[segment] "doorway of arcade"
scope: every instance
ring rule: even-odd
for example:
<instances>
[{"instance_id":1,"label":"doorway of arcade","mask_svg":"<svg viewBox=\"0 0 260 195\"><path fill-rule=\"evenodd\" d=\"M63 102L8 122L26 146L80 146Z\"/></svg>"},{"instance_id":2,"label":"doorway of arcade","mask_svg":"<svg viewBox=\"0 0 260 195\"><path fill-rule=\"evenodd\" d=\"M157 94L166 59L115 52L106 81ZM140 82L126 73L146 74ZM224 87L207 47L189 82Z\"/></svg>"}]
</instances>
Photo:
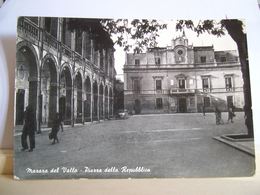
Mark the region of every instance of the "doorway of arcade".
<instances>
[{"instance_id":1,"label":"doorway of arcade","mask_svg":"<svg viewBox=\"0 0 260 195\"><path fill-rule=\"evenodd\" d=\"M178 112L181 113L186 113L187 111L187 98L185 97L179 97L178 100Z\"/></svg>"}]
</instances>

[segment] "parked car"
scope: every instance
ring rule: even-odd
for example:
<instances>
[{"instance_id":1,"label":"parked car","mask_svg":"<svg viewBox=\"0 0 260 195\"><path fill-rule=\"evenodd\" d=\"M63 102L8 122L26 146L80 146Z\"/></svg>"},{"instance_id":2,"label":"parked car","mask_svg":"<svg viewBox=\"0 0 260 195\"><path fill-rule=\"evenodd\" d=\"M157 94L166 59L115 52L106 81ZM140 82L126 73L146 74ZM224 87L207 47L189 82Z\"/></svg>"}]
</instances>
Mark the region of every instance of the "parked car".
<instances>
[{"instance_id":1,"label":"parked car","mask_svg":"<svg viewBox=\"0 0 260 195\"><path fill-rule=\"evenodd\" d=\"M120 109L122 110L118 110L116 114L116 118L121 119L127 119L129 114L128 115L128 110L126 109Z\"/></svg>"}]
</instances>

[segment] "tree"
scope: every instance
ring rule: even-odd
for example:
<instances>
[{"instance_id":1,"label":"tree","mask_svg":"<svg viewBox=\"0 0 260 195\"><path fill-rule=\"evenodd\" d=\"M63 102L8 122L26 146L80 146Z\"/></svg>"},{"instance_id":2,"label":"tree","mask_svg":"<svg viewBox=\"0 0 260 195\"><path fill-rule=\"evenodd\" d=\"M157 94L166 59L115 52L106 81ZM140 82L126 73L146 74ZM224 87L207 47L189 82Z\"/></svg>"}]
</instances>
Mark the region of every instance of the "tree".
<instances>
[{"instance_id":1,"label":"tree","mask_svg":"<svg viewBox=\"0 0 260 195\"><path fill-rule=\"evenodd\" d=\"M114 43L124 48L124 51L128 51L132 48L135 53L139 53L142 51L147 47L156 47L158 43L156 39L159 35L159 31L167 28L167 24L158 22L157 20L150 20L144 19L140 20L138 19L134 19L130 21L127 19L120 19L116 20L108 19L104 19L100 22L108 33L113 35L115 41Z\"/></svg>"},{"instance_id":2,"label":"tree","mask_svg":"<svg viewBox=\"0 0 260 195\"><path fill-rule=\"evenodd\" d=\"M114 82L114 111L118 112L116 111L123 110L124 108L124 85L123 81L122 81L119 79L115 79Z\"/></svg>"},{"instance_id":3,"label":"tree","mask_svg":"<svg viewBox=\"0 0 260 195\"><path fill-rule=\"evenodd\" d=\"M77 29L81 29L85 31L98 33L105 37L111 34L111 38L115 41L112 43L118 45L124 49L124 51L129 51L131 48L136 53L143 51L147 47L155 47L157 44L156 38L159 36L159 31L167 28L167 24L162 23L155 20L151 20L141 19L143 20L135 19L131 20L125 19L119 19L115 20L111 19L87 19L69 18L69 28L72 30Z\"/></svg>"},{"instance_id":4,"label":"tree","mask_svg":"<svg viewBox=\"0 0 260 195\"><path fill-rule=\"evenodd\" d=\"M245 103L244 107L245 117L245 123L248 131L246 136L243 137L248 137L253 138L254 136L253 130L252 107L251 97L250 82L249 69L248 56L247 43L246 34L244 31L244 26L242 21L235 19L226 19L219 22L215 22L214 20L209 20L199 21L196 25L190 20L179 20L176 25L176 30L182 30L185 28L190 29L197 33L198 37L201 34L206 32L213 35L220 36L224 35L226 30L236 43L238 49L241 66L242 75L244 83L243 87L244 93L244 99Z\"/></svg>"}]
</instances>

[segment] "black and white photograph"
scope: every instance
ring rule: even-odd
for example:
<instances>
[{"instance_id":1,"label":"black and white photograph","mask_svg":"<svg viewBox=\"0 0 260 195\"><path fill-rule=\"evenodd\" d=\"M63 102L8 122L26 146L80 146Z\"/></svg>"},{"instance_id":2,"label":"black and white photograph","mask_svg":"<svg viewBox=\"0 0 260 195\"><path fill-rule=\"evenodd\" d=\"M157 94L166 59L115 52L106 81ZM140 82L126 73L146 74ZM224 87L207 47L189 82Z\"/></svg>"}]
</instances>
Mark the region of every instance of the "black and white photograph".
<instances>
[{"instance_id":1,"label":"black and white photograph","mask_svg":"<svg viewBox=\"0 0 260 195\"><path fill-rule=\"evenodd\" d=\"M255 172L255 157L253 120L247 42L246 23L243 19L176 19L172 20L152 19L130 19L45 17L22 16L17 19L16 55L14 101L14 179L56 179L89 178L199 178L226 177L246 177L253 176Z\"/></svg>"}]
</instances>

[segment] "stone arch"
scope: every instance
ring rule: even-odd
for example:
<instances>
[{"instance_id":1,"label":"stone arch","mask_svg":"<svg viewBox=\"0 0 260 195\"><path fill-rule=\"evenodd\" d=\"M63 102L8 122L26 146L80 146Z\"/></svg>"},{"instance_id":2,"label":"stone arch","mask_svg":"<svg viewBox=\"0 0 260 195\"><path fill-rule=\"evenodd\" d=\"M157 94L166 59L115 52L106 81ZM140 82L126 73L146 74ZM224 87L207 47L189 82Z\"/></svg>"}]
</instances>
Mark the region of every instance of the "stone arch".
<instances>
[{"instance_id":1,"label":"stone arch","mask_svg":"<svg viewBox=\"0 0 260 195\"><path fill-rule=\"evenodd\" d=\"M59 108L59 112L61 116L64 121L64 124L71 124L71 120L72 112L71 114L72 106L72 76L71 72L70 67L68 64L64 64L61 69L60 76L60 89Z\"/></svg>"},{"instance_id":2,"label":"stone arch","mask_svg":"<svg viewBox=\"0 0 260 195\"><path fill-rule=\"evenodd\" d=\"M83 96L82 98L83 92L82 94L83 88L83 78L80 70L78 70L75 75L74 82L74 112L76 120L76 123L80 123L83 122L83 117L82 108Z\"/></svg>"},{"instance_id":3,"label":"stone arch","mask_svg":"<svg viewBox=\"0 0 260 195\"><path fill-rule=\"evenodd\" d=\"M93 86L93 111L92 109L93 113L93 120L98 120L98 85L96 80L94 80L93 83L92 88Z\"/></svg>"},{"instance_id":4,"label":"stone arch","mask_svg":"<svg viewBox=\"0 0 260 195\"><path fill-rule=\"evenodd\" d=\"M84 76L83 71L81 67L79 69L78 67L75 71L74 80L77 75L77 74L81 74L80 75L83 80L83 74Z\"/></svg>"},{"instance_id":5,"label":"stone arch","mask_svg":"<svg viewBox=\"0 0 260 195\"><path fill-rule=\"evenodd\" d=\"M38 54L37 53L33 45L30 43L26 41L23 41L19 42L16 46L16 51L18 52L25 48L28 48L33 55L34 56L37 70L37 74L39 71L39 67L40 67Z\"/></svg>"},{"instance_id":6,"label":"stone arch","mask_svg":"<svg viewBox=\"0 0 260 195\"><path fill-rule=\"evenodd\" d=\"M108 87L106 84L105 89L105 95L104 93L105 97L105 106L104 104L105 110L105 118L107 118L108 120L109 116L109 98L108 94L109 96L108 91Z\"/></svg>"},{"instance_id":7,"label":"stone arch","mask_svg":"<svg viewBox=\"0 0 260 195\"><path fill-rule=\"evenodd\" d=\"M104 117L104 87L103 82L101 82L99 88L99 115L102 120Z\"/></svg>"},{"instance_id":8,"label":"stone arch","mask_svg":"<svg viewBox=\"0 0 260 195\"><path fill-rule=\"evenodd\" d=\"M58 64L56 58L52 55L54 54L48 53L42 58L42 62L41 67L45 64L43 63L46 63L47 60L52 60L52 63L53 61L55 68L55 70L58 74Z\"/></svg>"},{"instance_id":9,"label":"stone arch","mask_svg":"<svg viewBox=\"0 0 260 195\"><path fill-rule=\"evenodd\" d=\"M62 64L60 68L60 74L64 69L65 68L69 70L69 71L70 77L72 81L73 76L72 72L73 73L71 66L70 67L69 63L66 62ZM61 74L60 75L61 77Z\"/></svg>"},{"instance_id":10,"label":"stone arch","mask_svg":"<svg viewBox=\"0 0 260 195\"><path fill-rule=\"evenodd\" d=\"M16 62L16 76L15 74L16 82L16 86L15 86L17 90L15 95L16 103L15 111L16 113L16 118L15 125L22 125L23 123L24 111L26 106L30 106L33 110L36 119L36 114L38 110L37 108L38 102L38 92L39 70L39 63L37 54L34 47L29 43L25 41L17 43Z\"/></svg>"},{"instance_id":11,"label":"stone arch","mask_svg":"<svg viewBox=\"0 0 260 195\"><path fill-rule=\"evenodd\" d=\"M109 88L109 115L112 116L113 114L113 91L111 85Z\"/></svg>"},{"instance_id":12,"label":"stone arch","mask_svg":"<svg viewBox=\"0 0 260 195\"><path fill-rule=\"evenodd\" d=\"M40 111L40 117L42 124L46 124L49 126L51 126L57 110L57 97L58 93L57 92L58 88L57 69L57 64L55 58L50 54L46 54L43 59L42 61L41 72L41 82Z\"/></svg>"},{"instance_id":13,"label":"stone arch","mask_svg":"<svg viewBox=\"0 0 260 195\"><path fill-rule=\"evenodd\" d=\"M85 80L85 84L84 82L85 86L84 86L85 88L86 98L84 102L84 113L85 121L91 121L91 86L92 88L91 83L91 79L88 75Z\"/></svg>"}]
</instances>

